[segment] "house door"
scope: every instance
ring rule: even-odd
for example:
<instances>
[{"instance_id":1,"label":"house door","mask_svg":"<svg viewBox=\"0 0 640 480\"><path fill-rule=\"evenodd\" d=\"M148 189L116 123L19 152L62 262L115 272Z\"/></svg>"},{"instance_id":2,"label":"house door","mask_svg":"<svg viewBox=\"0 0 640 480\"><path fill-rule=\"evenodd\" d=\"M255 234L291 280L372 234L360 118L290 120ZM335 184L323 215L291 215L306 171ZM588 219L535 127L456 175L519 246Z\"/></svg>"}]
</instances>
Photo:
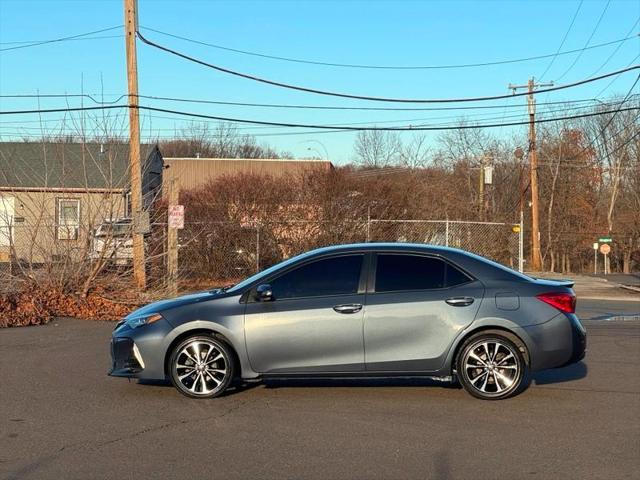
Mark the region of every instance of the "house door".
<instances>
[{"instance_id":1,"label":"house door","mask_svg":"<svg viewBox=\"0 0 640 480\"><path fill-rule=\"evenodd\" d=\"M14 208L14 197L0 196L0 248L5 247L10 247L13 242L13 230Z\"/></svg>"}]
</instances>

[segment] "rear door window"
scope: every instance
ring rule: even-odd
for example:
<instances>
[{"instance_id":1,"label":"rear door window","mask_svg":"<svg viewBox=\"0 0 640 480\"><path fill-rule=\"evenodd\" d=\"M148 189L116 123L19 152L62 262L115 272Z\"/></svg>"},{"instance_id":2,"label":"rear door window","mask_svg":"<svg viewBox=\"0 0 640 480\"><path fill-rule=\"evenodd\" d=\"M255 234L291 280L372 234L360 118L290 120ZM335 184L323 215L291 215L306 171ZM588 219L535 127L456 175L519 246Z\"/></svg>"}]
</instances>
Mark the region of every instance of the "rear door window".
<instances>
[{"instance_id":1,"label":"rear door window","mask_svg":"<svg viewBox=\"0 0 640 480\"><path fill-rule=\"evenodd\" d=\"M453 286L468 282L470 278L458 269L438 258L418 255L402 254L377 254L377 261L375 287L375 292L386 292L420 290L430 290Z\"/></svg>"}]
</instances>

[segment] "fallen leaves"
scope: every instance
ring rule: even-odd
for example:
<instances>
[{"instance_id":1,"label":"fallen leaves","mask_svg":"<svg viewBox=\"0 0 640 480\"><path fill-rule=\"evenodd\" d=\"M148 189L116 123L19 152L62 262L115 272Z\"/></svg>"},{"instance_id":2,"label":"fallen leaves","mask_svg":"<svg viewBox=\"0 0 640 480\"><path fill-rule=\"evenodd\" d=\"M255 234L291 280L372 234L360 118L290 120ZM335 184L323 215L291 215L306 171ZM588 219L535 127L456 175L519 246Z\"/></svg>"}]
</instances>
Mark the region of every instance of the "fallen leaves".
<instances>
[{"instance_id":1,"label":"fallen leaves","mask_svg":"<svg viewBox=\"0 0 640 480\"><path fill-rule=\"evenodd\" d=\"M136 298L122 298L117 300L103 297L104 290L96 289L88 294L86 299L77 294L64 293L54 288L45 288L33 285L26 285L22 290L5 294L0 296L0 328L8 327L46 324L56 317L73 317L92 320L105 320L114 321L120 319L139 305L140 300Z\"/></svg>"}]
</instances>

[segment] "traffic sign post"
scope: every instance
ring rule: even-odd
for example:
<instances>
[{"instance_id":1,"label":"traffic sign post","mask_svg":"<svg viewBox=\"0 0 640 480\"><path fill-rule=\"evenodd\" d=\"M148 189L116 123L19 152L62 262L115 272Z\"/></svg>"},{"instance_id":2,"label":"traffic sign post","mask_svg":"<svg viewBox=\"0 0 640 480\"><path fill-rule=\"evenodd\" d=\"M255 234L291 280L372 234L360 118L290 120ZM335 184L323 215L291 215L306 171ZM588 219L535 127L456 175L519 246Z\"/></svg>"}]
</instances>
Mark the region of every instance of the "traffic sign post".
<instances>
[{"instance_id":1,"label":"traffic sign post","mask_svg":"<svg viewBox=\"0 0 640 480\"><path fill-rule=\"evenodd\" d=\"M600 243L596 242L593 244L594 254L594 275L597 275L597 264L598 258L597 259L598 252L599 244Z\"/></svg>"},{"instance_id":2,"label":"traffic sign post","mask_svg":"<svg viewBox=\"0 0 640 480\"><path fill-rule=\"evenodd\" d=\"M611 246L607 243L602 243L604 244L600 245L599 251L604 255L604 273L605 275L609 274L609 261L608 256L611 251Z\"/></svg>"},{"instance_id":3,"label":"traffic sign post","mask_svg":"<svg viewBox=\"0 0 640 480\"><path fill-rule=\"evenodd\" d=\"M178 286L178 229L184 229L184 205L178 205L179 199L179 187L175 178L169 182L168 189L167 248L167 291L169 295L174 296L177 294Z\"/></svg>"},{"instance_id":4,"label":"traffic sign post","mask_svg":"<svg viewBox=\"0 0 640 480\"><path fill-rule=\"evenodd\" d=\"M184 229L184 205L170 205L168 208L168 224L169 228L178 229Z\"/></svg>"}]
</instances>

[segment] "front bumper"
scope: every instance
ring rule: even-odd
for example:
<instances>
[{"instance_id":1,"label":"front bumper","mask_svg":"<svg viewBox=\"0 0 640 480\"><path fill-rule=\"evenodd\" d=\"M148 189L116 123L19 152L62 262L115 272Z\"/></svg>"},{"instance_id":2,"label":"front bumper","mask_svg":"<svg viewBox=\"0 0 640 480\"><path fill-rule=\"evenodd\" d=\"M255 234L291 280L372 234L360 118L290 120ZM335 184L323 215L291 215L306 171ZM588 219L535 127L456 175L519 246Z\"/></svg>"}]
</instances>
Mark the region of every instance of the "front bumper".
<instances>
[{"instance_id":1,"label":"front bumper","mask_svg":"<svg viewBox=\"0 0 640 480\"><path fill-rule=\"evenodd\" d=\"M164 318L148 325L132 328L123 322L118 323L113 332L110 346L111 362L108 375L119 377L125 377L149 380L162 380L166 378L164 366L165 356L167 349L167 336L173 328Z\"/></svg>"},{"instance_id":2,"label":"front bumper","mask_svg":"<svg viewBox=\"0 0 640 480\"><path fill-rule=\"evenodd\" d=\"M134 354L135 343L131 338L123 337L114 337L111 341L111 355L112 363L111 368L108 374L112 376L129 377L134 376L142 372L144 368L139 359L141 356Z\"/></svg>"}]
</instances>

